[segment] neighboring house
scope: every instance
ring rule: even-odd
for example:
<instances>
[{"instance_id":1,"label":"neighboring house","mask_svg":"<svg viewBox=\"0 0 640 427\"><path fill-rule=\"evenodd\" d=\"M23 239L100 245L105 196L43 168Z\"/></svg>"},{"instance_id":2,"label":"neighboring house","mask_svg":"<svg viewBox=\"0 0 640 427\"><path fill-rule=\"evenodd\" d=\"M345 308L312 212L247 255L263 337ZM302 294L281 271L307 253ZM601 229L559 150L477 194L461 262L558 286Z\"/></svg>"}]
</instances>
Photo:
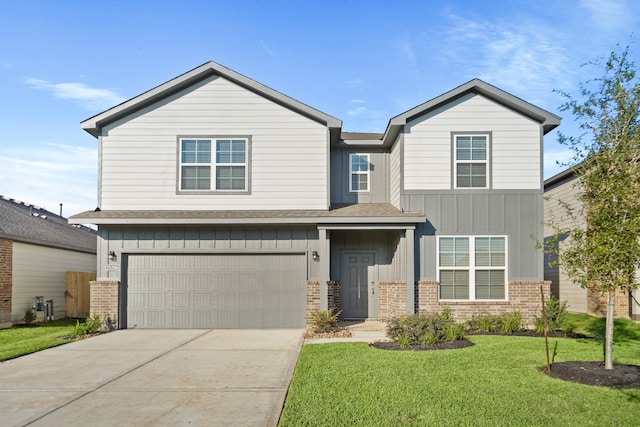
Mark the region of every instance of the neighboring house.
<instances>
[{"instance_id":1,"label":"neighboring house","mask_svg":"<svg viewBox=\"0 0 640 427\"><path fill-rule=\"evenodd\" d=\"M530 323L539 306L539 291L543 281L542 257L532 236L543 237L542 136L559 125L560 118L482 81L475 79L391 119L384 134L341 132L343 122L211 61L83 122L81 127L99 140L99 209L72 216L70 222L98 224L98 280L92 284L92 311L108 313L122 328L131 327L303 327L309 309L341 309L343 318L386 319L398 314L449 307L457 318L465 318L475 313L520 310Z\"/></svg>"},{"instance_id":2,"label":"neighboring house","mask_svg":"<svg viewBox=\"0 0 640 427\"><path fill-rule=\"evenodd\" d=\"M0 195L0 327L7 327L23 320L26 310L35 305L35 296L41 296L48 300L53 300L54 315L57 319L66 315L66 271L95 272L96 266L96 233L92 229L82 226L68 224L67 219L34 205Z\"/></svg>"},{"instance_id":3,"label":"neighboring house","mask_svg":"<svg viewBox=\"0 0 640 427\"><path fill-rule=\"evenodd\" d=\"M584 218L580 213L581 204L578 198L581 188L576 171L576 167L572 167L544 181L545 200L544 204L545 216L544 235L546 239L554 235L555 231L548 223L552 222L562 229L577 227L582 228L586 226ZM568 277L565 271L557 265L551 266L550 262L556 260L555 256L548 253L545 257L544 279L551 282L551 293L559 299L568 302L568 310L577 313L585 313L602 316L606 314L606 295L592 289L585 289ZM615 310L616 316L632 318L640 321L640 290L630 293L619 292L616 298L616 305ZM566 206L573 211L573 217L567 214ZM560 246L565 239L571 236L564 236L560 241Z\"/></svg>"}]
</instances>

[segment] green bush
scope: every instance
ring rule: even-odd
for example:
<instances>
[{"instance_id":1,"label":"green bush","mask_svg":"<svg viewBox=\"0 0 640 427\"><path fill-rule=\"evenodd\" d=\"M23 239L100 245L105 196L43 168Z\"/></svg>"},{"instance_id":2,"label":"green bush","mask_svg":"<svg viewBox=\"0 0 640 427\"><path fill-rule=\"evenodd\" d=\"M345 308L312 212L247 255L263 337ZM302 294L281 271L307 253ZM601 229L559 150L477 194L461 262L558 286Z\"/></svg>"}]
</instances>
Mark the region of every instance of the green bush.
<instances>
[{"instance_id":1,"label":"green bush","mask_svg":"<svg viewBox=\"0 0 640 427\"><path fill-rule=\"evenodd\" d=\"M565 335L573 332L576 326L571 322L567 316L567 301L561 301L552 295L545 300L545 314L547 326L547 330L551 332L559 331L563 331ZM534 321L535 329L537 333L542 334L544 333L544 321L542 317L535 316Z\"/></svg>"},{"instance_id":2,"label":"green bush","mask_svg":"<svg viewBox=\"0 0 640 427\"><path fill-rule=\"evenodd\" d=\"M25 310L24 320L25 324L29 325L30 324L36 319L36 315L33 309L29 308L30 309Z\"/></svg>"},{"instance_id":3,"label":"green bush","mask_svg":"<svg viewBox=\"0 0 640 427\"><path fill-rule=\"evenodd\" d=\"M434 313L406 314L393 318L389 323L387 329L387 335L402 348L406 348L420 345L427 346L447 341L454 341L464 339L464 326L451 319L450 310L445 308L441 313Z\"/></svg>"},{"instance_id":4,"label":"green bush","mask_svg":"<svg viewBox=\"0 0 640 427\"><path fill-rule=\"evenodd\" d=\"M74 334L79 337L86 335L94 334L102 331L105 326L106 316L102 316L95 314L89 317L82 323L78 320L75 325Z\"/></svg>"},{"instance_id":5,"label":"green bush","mask_svg":"<svg viewBox=\"0 0 640 427\"><path fill-rule=\"evenodd\" d=\"M495 315L487 313L483 313L475 315L465 323L469 331L478 331L488 333L498 333L502 332L509 334L519 331L523 329L522 318L520 311L516 310L517 311L507 312L499 315Z\"/></svg>"},{"instance_id":6,"label":"green bush","mask_svg":"<svg viewBox=\"0 0 640 427\"><path fill-rule=\"evenodd\" d=\"M338 311L334 313L332 309L328 310L315 310L310 313L309 324L314 333L327 333L335 331L339 328L338 322L341 311Z\"/></svg>"}]
</instances>

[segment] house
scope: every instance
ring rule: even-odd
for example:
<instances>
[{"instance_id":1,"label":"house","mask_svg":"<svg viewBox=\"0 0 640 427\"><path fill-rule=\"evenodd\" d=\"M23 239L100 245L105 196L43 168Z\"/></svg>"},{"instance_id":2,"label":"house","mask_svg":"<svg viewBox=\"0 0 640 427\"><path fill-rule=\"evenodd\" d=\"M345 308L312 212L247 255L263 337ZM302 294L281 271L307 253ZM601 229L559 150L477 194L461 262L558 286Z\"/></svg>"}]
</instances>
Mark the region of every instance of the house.
<instances>
[{"instance_id":1,"label":"house","mask_svg":"<svg viewBox=\"0 0 640 427\"><path fill-rule=\"evenodd\" d=\"M544 185L545 198L544 203L545 218L544 233L545 239L549 238L555 234L554 229L547 223L550 221L562 228L585 227L584 217L580 213L581 203L578 197L580 190L579 176L577 172L577 165L563 171L545 180ZM593 289L584 289L577 284L557 265L551 265L555 257L549 254L545 256L544 271L544 279L551 282L551 293L562 301L567 301L567 307L569 311L577 313L587 313L593 315L602 316L606 315L607 296ZM630 293L620 292L616 295L615 316L640 320L640 289ZM567 215L565 206L570 207L574 213L573 217Z\"/></svg>"},{"instance_id":2,"label":"house","mask_svg":"<svg viewBox=\"0 0 640 427\"><path fill-rule=\"evenodd\" d=\"M531 236L543 237L542 136L559 125L560 118L476 78L389 120L385 133L343 133L341 121L211 61L81 123L82 128L99 140L99 208L72 216L70 222L98 225L98 280L92 284L92 311L107 313L123 328L139 327L188 328L302 327L310 309L340 309L344 318L387 319L398 314L449 307L458 319L480 312L521 311L526 322L531 322L540 302L539 291L543 281L542 257Z\"/></svg>"},{"instance_id":3,"label":"house","mask_svg":"<svg viewBox=\"0 0 640 427\"><path fill-rule=\"evenodd\" d=\"M66 271L95 272L96 266L96 232L88 227L69 225L66 218L34 205L4 196L0 196L0 327L7 327L19 322L24 318L26 310L34 306L36 296L42 296L45 300L52 300L55 318L66 317Z\"/></svg>"}]
</instances>

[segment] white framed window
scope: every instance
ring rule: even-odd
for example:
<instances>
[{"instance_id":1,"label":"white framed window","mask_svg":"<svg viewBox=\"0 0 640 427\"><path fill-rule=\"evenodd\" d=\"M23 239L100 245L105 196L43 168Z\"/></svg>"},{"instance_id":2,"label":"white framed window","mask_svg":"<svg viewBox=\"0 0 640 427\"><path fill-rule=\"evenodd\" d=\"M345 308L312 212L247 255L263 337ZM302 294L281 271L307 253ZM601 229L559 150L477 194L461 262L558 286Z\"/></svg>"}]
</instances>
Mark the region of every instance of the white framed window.
<instances>
[{"instance_id":1,"label":"white framed window","mask_svg":"<svg viewBox=\"0 0 640 427\"><path fill-rule=\"evenodd\" d=\"M489 160L489 139L488 135L477 135L465 134L463 135L454 135L454 145L455 159L454 163L455 171L455 188L489 188Z\"/></svg>"},{"instance_id":2,"label":"white framed window","mask_svg":"<svg viewBox=\"0 0 640 427\"><path fill-rule=\"evenodd\" d=\"M370 172L370 167L369 154L353 153L349 153L349 170L350 180L349 178L350 192L369 192Z\"/></svg>"},{"instance_id":3,"label":"white framed window","mask_svg":"<svg viewBox=\"0 0 640 427\"><path fill-rule=\"evenodd\" d=\"M179 138L179 156L180 160L179 173L179 190L184 191L248 191L248 185L247 173L248 167L248 149L249 143L248 138L223 138Z\"/></svg>"},{"instance_id":4,"label":"white framed window","mask_svg":"<svg viewBox=\"0 0 640 427\"><path fill-rule=\"evenodd\" d=\"M439 300L507 300L507 236L440 236L437 247L438 266Z\"/></svg>"}]
</instances>

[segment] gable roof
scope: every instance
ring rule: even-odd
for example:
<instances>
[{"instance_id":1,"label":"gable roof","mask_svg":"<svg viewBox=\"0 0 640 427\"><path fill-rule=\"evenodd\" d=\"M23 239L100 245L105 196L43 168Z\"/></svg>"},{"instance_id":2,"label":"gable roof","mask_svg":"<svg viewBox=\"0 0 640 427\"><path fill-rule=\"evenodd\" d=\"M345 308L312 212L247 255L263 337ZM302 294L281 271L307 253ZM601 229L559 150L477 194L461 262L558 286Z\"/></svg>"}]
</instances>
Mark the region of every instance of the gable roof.
<instances>
[{"instance_id":1,"label":"gable roof","mask_svg":"<svg viewBox=\"0 0 640 427\"><path fill-rule=\"evenodd\" d=\"M87 227L70 225L66 219L42 208L4 196L0 196L0 238L23 242L89 253L96 253L97 236L95 231Z\"/></svg>"},{"instance_id":2,"label":"gable roof","mask_svg":"<svg viewBox=\"0 0 640 427\"><path fill-rule=\"evenodd\" d=\"M202 80L215 75L220 76L263 97L322 124L327 126L332 132L332 138L339 138L342 121L283 94L219 64L209 61L179 76L107 110L81 122L81 127L95 137L99 136L101 129L105 126L159 101Z\"/></svg>"},{"instance_id":3,"label":"gable roof","mask_svg":"<svg viewBox=\"0 0 640 427\"><path fill-rule=\"evenodd\" d=\"M544 135L560 125L560 117L525 101L509 93L476 78L407 111L390 119L389 123L385 132L383 140L387 143L391 143L395 139L402 128L406 123L439 107L455 100L470 93L474 93L482 95L492 100L526 116L542 124Z\"/></svg>"}]
</instances>

